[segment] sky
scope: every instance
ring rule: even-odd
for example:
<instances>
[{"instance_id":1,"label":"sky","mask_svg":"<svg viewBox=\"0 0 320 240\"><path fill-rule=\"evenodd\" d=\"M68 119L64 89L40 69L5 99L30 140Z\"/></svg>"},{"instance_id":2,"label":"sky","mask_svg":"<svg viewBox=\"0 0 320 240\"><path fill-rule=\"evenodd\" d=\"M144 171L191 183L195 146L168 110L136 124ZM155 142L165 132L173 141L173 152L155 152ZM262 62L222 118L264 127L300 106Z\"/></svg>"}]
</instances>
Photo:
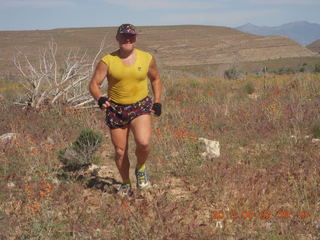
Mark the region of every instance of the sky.
<instances>
[{"instance_id":1,"label":"sky","mask_svg":"<svg viewBox=\"0 0 320 240\"><path fill-rule=\"evenodd\" d=\"M79 27L95 27L118 26L124 23L130 23L139 26L182 25L206 25L236 27L247 23L251 23L260 26L276 26L290 22L301 21L306 21L320 24L320 0L204 0L137 0L133 1L129 0L0 0L0 30L40 30L60 28Z\"/></svg>"}]
</instances>

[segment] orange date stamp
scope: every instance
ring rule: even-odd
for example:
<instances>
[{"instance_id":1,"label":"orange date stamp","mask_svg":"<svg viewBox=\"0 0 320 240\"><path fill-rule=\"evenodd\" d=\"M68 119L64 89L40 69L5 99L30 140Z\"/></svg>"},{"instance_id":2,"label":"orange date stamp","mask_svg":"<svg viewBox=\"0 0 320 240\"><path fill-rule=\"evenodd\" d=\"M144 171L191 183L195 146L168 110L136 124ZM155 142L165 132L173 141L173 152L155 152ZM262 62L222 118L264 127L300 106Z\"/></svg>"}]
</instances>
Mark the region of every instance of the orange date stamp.
<instances>
[{"instance_id":1,"label":"orange date stamp","mask_svg":"<svg viewBox=\"0 0 320 240\"><path fill-rule=\"evenodd\" d=\"M211 218L215 220L231 219L234 220L240 219L247 220L259 219L264 220L269 220L274 219L283 220L293 218L297 218L301 220L305 220L309 217L309 213L307 211L303 210L292 211L284 209L280 209L276 211L266 210L259 211L247 210L238 211L236 210L213 210L211 213Z\"/></svg>"}]
</instances>

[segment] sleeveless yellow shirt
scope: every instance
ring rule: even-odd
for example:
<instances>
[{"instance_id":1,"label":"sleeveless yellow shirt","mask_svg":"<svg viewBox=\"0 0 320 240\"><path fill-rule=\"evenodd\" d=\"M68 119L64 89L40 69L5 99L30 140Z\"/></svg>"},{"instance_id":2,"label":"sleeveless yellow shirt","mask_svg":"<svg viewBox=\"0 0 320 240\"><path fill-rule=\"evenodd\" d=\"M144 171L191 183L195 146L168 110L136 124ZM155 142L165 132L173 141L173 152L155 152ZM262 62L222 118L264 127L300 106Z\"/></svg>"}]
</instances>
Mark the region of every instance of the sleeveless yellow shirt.
<instances>
[{"instance_id":1,"label":"sleeveless yellow shirt","mask_svg":"<svg viewBox=\"0 0 320 240\"><path fill-rule=\"evenodd\" d=\"M136 60L134 64L129 66L125 65L117 54L117 51L116 51L105 56L101 59L108 67L107 80L108 78L108 96L113 101L120 104L129 104L134 103L143 99L148 95L148 73L149 65L152 59L152 55L144 51L135 48Z\"/></svg>"}]
</instances>

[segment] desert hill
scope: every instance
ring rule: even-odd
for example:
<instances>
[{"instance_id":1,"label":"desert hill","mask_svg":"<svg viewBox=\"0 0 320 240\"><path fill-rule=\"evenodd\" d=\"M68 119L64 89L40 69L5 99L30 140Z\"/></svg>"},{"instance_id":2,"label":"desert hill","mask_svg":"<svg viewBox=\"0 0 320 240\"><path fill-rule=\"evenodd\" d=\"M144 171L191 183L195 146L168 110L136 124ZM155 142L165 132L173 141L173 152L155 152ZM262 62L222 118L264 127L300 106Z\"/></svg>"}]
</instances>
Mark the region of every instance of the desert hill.
<instances>
[{"instance_id":1,"label":"desert hill","mask_svg":"<svg viewBox=\"0 0 320 240\"><path fill-rule=\"evenodd\" d=\"M264 60L284 58L313 56L317 54L284 36L259 36L242 32L231 28L211 26L166 26L138 27L139 37L137 47L147 50L154 54L157 58L160 65L164 66L177 66L228 63L260 61ZM55 29L51 30L21 31L0 31L0 73L10 73L15 70L12 64L12 59L18 50L35 59L39 56L39 49L46 46L48 42L52 39L58 44L58 56L66 55L68 49L78 49L86 51L88 55L92 60L98 50L101 42L104 37L106 44L101 56L112 50L117 48L117 44L115 40L116 27L101 27L96 28Z\"/></svg>"},{"instance_id":2,"label":"desert hill","mask_svg":"<svg viewBox=\"0 0 320 240\"><path fill-rule=\"evenodd\" d=\"M287 36L302 45L305 46L320 38L320 24L314 23L310 23L306 21L298 21L296 22L292 22L288 23L278 26L271 27L267 26L257 26L249 23L238 27L235 29L248 33L255 34L263 36L274 35L282 35Z\"/></svg>"},{"instance_id":3,"label":"desert hill","mask_svg":"<svg viewBox=\"0 0 320 240\"><path fill-rule=\"evenodd\" d=\"M320 54L320 39L318 40L317 40L306 46L306 47L312 51Z\"/></svg>"}]
</instances>

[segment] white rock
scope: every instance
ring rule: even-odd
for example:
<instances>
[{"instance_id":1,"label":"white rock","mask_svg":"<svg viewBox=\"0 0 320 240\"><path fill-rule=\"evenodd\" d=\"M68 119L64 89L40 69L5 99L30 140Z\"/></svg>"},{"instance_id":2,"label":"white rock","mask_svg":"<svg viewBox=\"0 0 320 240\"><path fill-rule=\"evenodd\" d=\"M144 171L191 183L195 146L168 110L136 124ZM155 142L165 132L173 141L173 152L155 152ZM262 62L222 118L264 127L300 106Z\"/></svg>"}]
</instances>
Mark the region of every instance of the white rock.
<instances>
[{"instance_id":1,"label":"white rock","mask_svg":"<svg viewBox=\"0 0 320 240\"><path fill-rule=\"evenodd\" d=\"M216 224L216 228L218 228L222 229L223 227L223 225L221 221L217 221Z\"/></svg>"},{"instance_id":2,"label":"white rock","mask_svg":"<svg viewBox=\"0 0 320 240\"><path fill-rule=\"evenodd\" d=\"M290 138L293 139L297 144L298 139L297 136L293 135L291 135Z\"/></svg>"},{"instance_id":3,"label":"white rock","mask_svg":"<svg viewBox=\"0 0 320 240\"><path fill-rule=\"evenodd\" d=\"M320 230L320 221L319 221L314 224L316 228L316 229Z\"/></svg>"},{"instance_id":4,"label":"white rock","mask_svg":"<svg viewBox=\"0 0 320 240\"><path fill-rule=\"evenodd\" d=\"M320 141L320 139L314 138L312 139L312 143L319 143Z\"/></svg>"},{"instance_id":5,"label":"white rock","mask_svg":"<svg viewBox=\"0 0 320 240\"><path fill-rule=\"evenodd\" d=\"M59 185L60 185L60 181L56 178L53 178L52 183L52 184Z\"/></svg>"},{"instance_id":6,"label":"white rock","mask_svg":"<svg viewBox=\"0 0 320 240\"><path fill-rule=\"evenodd\" d=\"M179 152L174 152L172 153L171 154L172 157L177 157L179 154Z\"/></svg>"},{"instance_id":7,"label":"white rock","mask_svg":"<svg viewBox=\"0 0 320 240\"><path fill-rule=\"evenodd\" d=\"M253 94L248 94L248 97L253 100L257 100L259 97L259 95L255 93L251 93Z\"/></svg>"},{"instance_id":8,"label":"white rock","mask_svg":"<svg viewBox=\"0 0 320 240\"><path fill-rule=\"evenodd\" d=\"M101 156L105 158L109 157L113 157L114 153L106 150L102 152L101 155Z\"/></svg>"},{"instance_id":9,"label":"white rock","mask_svg":"<svg viewBox=\"0 0 320 240\"><path fill-rule=\"evenodd\" d=\"M98 170L96 169L100 169L100 167L94 164L90 164L92 165L88 168L88 171L92 172L93 171Z\"/></svg>"},{"instance_id":10,"label":"white rock","mask_svg":"<svg viewBox=\"0 0 320 240\"><path fill-rule=\"evenodd\" d=\"M36 151L36 147L30 147L30 152Z\"/></svg>"},{"instance_id":11,"label":"white rock","mask_svg":"<svg viewBox=\"0 0 320 240\"><path fill-rule=\"evenodd\" d=\"M54 141L51 137L47 137L47 143L51 145L54 145Z\"/></svg>"},{"instance_id":12,"label":"white rock","mask_svg":"<svg viewBox=\"0 0 320 240\"><path fill-rule=\"evenodd\" d=\"M0 136L0 143L3 143L4 144L9 142L15 139L16 139L17 135L16 133L7 133Z\"/></svg>"},{"instance_id":13,"label":"white rock","mask_svg":"<svg viewBox=\"0 0 320 240\"><path fill-rule=\"evenodd\" d=\"M219 157L220 155L220 145L218 141L210 140L203 138L199 138L199 140L200 142L205 144L205 152L202 153L201 156L205 157L210 159Z\"/></svg>"},{"instance_id":14,"label":"white rock","mask_svg":"<svg viewBox=\"0 0 320 240\"><path fill-rule=\"evenodd\" d=\"M9 187L7 188L14 188L15 186L16 185L12 182L8 182L7 186Z\"/></svg>"}]
</instances>

